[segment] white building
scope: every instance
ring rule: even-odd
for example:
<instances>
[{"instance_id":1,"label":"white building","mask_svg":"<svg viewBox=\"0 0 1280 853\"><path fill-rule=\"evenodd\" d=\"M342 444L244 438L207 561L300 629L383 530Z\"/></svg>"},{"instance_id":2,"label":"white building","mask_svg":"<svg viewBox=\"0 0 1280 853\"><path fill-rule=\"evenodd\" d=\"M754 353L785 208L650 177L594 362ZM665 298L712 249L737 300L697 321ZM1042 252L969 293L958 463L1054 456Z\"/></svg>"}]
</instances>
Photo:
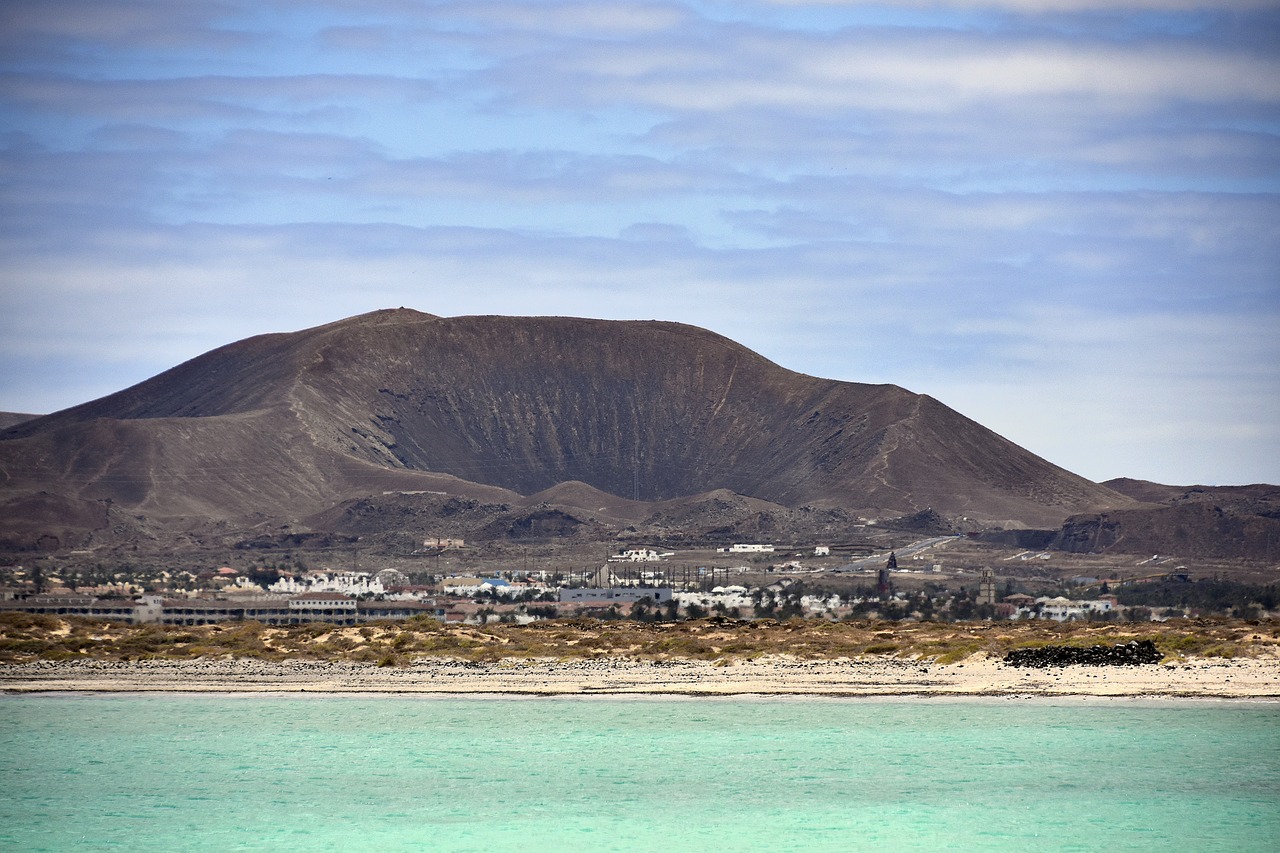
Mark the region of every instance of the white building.
<instances>
[{"instance_id":1,"label":"white building","mask_svg":"<svg viewBox=\"0 0 1280 853\"><path fill-rule=\"evenodd\" d=\"M485 585L487 580L475 577L447 577L442 580L440 586L442 592L449 595L474 595Z\"/></svg>"},{"instance_id":2,"label":"white building","mask_svg":"<svg viewBox=\"0 0 1280 853\"><path fill-rule=\"evenodd\" d=\"M331 623L352 625L357 621L357 604L355 600L343 594L331 592L313 592L291 598L288 603L290 615L296 621L319 621Z\"/></svg>"},{"instance_id":3,"label":"white building","mask_svg":"<svg viewBox=\"0 0 1280 853\"><path fill-rule=\"evenodd\" d=\"M638 549L629 549L608 558L609 562L657 562L666 557L674 556L674 552L665 552L661 553L653 549L645 548Z\"/></svg>"},{"instance_id":4,"label":"white building","mask_svg":"<svg viewBox=\"0 0 1280 853\"><path fill-rule=\"evenodd\" d=\"M304 594L324 592L340 593L348 596L379 595L386 593L386 589L379 579L367 572L333 571L335 572L310 572L298 577L283 577L269 587L270 591L287 594Z\"/></svg>"},{"instance_id":5,"label":"white building","mask_svg":"<svg viewBox=\"0 0 1280 853\"><path fill-rule=\"evenodd\" d=\"M1017 618L1037 618L1037 608L1039 618L1063 622L1079 619L1087 619L1090 614L1104 614L1114 611L1116 602L1114 598L1106 597L1093 600L1070 600L1060 596L1055 598L1042 597L1035 599L1035 607L1021 607L1016 614Z\"/></svg>"},{"instance_id":6,"label":"white building","mask_svg":"<svg viewBox=\"0 0 1280 853\"><path fill-rule=\"evenodd\" d=\"M807 613L823 616L828 615L840 607L842 603L841 598L837 595L825 596L827 597L806 595L801 597L800 602L802 609Z\"/></svg>"},{"instance_id":7,"label":"white building","mask_svg":"<svg viewBox=\"0 0 1280 853\"><path fill-rule=\"evenodd\" d=\"M734 585L714 587L709 593L697 591L687 592L676 592L673 596L682 608L693 604L708 610L720 604L726 608L746 608L752 605L752 599L746 587Z\"/></svg>"},{"instance_id":8,"label":"white building","mask_svg":"<svg viewBox=\"0 0 1280 853\"><path fill-rule=\"evenodd\" d=\"M721 552L736 553L770 553L774 552L774 545L770 544L746 543L735 543L727 549L717 549Z\"/></svg>"},{"instance_id":9,"label":"white building","mask_svg":"<svg viewBox=\"0 0 1280 853\"><path fill-rule=\"evenodd\" d=\"M424 539L422 545L427 548L437 548L444 549L465 547L465 541L461 538L428 537Z\"/></svg>"}]
</instances>

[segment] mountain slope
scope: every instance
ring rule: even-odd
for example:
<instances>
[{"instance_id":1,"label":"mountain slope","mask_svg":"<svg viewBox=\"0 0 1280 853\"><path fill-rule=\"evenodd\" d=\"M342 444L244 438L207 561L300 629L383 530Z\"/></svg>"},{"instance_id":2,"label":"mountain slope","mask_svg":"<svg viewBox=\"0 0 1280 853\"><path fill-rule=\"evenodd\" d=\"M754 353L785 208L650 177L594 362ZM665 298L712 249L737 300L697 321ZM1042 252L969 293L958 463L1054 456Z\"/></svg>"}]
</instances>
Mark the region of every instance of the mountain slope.
<instances>
[{"instance_id":1,"label":"mountain slope","mask_svg":"<svg viewBox=\"0 0 1280 853\"><path fill-rule=\"evenodd\" d=\"M893 386L838 382L792 373L718 334L681 324L556 318L467 317L443 318L402 309L381 311L294 333L260 336L219 348L119 393L12 427L0 436L0 501L43 490L75 500L104 500L150 518L302 518L347 500L389 491L437 491L497 502L577 481L565 494L595 490L626 499L661 501L722 489L787 506L818 505L897 515L932 507L943 514L1029 525L1057 524L1069 514L1130 504L1129 499L1052 465L930 398Z\"/></svg>"},{"instance_id":2,"label":"mountain slope","mask_svg":"<svg viewBox=\"0 0 1280 853\"><path fill-rule=\"evenodd\" d=\"M0 412L0 430L8 428L39 417L39 415L9 412Z\"/></svg>"},{"instance_id":3,"label":"mountain slope","mask_svg":"<svg viewBox=\"0 0 1280 853\"><path fill-rule=\"evenodd\" d=\"M1261 484L1238 486L1173 486L1137 480L1123 479L1107 482L1112 488L1147 504L1110 512L1084 514L1068 518L1056 540L1056 546L1066 551L1142 554L1173 553L1183 557L1214 558L1240 558L1273 561L1280 552L1280 486Z\"/></svg>"}]
</instances>

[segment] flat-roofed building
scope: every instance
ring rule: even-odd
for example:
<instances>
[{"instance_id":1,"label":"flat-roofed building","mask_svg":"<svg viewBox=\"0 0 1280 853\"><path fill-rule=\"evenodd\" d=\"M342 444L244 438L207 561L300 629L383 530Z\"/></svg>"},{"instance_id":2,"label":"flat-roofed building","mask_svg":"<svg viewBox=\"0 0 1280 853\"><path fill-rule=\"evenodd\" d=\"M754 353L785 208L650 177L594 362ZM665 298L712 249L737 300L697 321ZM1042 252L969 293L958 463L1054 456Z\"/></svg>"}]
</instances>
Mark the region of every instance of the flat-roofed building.
<instances>
[{"instance_id":1,"label":"flat-roofed building","mask_svg":"<svg viewBox=\"0 0 1280 853\"><path fill-rule=\"evenodd\" d=\"M736 543L731 545L726 549L722 548L717 550L727 553L770 553L774 552L775 548L773 544L754 543Z\"/></svg>"},{"instance_id":2,"label":"flat-roofed building","mask_svg":"<svg viewBox=\"0 0 1280 853\"><path fill-rule=\"evenodd\" d=\"M181 625L201 625L232 621L257 621L267 625L290 625L314 622L348 625L356 624L358 617L355 599L338 593L312 593L288 598L202 598L165 600L160 621L166 624Z\"/></svg>"},{"instance_id":3,"label":"flat-roofed building","mask_svg":"<svg viewBox=\"0 0 1280 853\"><path fill-rule=\"evenodd\" d=\"M269 625L285 625L294 623L288 598L262 598L242 599L197 597L195 598L165 600L161 620L164 624L193 626L232 621L256 621Z\"/></svg>"},{"instance_id":4,"label":"flat-roofed building","mask_svg":"<svg viewBox=\"0 0 1280 853\"><path fill-rule=\"evenodd\" d=\"M444 620L446 616L446 608L438 607L434 601L424 601L408 600L402 601L384 600L382 601L362 601L357 603L357 611L360 621L397 620L423 616Z\"/></svg>"},{"instance_id":5,"label":"flat-roofed building","mask_svg":"<svg viewBox=\"0 0 1280 853\"><path fill-rule=\"evenodd\" d=\"M446 611L431 600L387 601L358 601L351 597L336 593L312 593L291 597L243 596L217 596L163 599L158 596L145 596L138 600L97 599L91 596L31 596L22 600L0 601L0 612L18 612L114 620L136 624L149 623L184 626L195 626L237 621L254 621L273 626L295 625L314 622L343 625L380 620L399 620L424 615L440 619L446 618Z\"/></svg>"},{"instance_id":6,"label":"flat-roofed building","mask_svg":"<svg viewBox=\"0 0 1280 853\"><path fill-rule=\"evenodd\" d=\"M446 577L440 583L440 588L443 593L451 595L473 595L483 587L489 580L475 577Z\"/></svg>"},{"instance_id":7,"label":"flat-roofed building","mask_svg":"<svg viewBox=\"0 0 1280 853\"><path fill-rule=\"evenodd\" d=\"M352 625L357 621L357 603L354 598L340 593L320 592L299 595L289 599L290 612L296 622L322 622L335 624Z\"/></svg>"},{"instance_id":8,"label":"flat-roofed building","mask_svg":"<svg viewBox=\"0 0 1280 853\"><path fill-rule=\"evenodd\" d=\"M63 596L33 595L21 600L0 601L0 612L13 611L60 616L76 616L94 619L103 619L137 624L147 622L158 621L161 606L159 598L147 597L141 600L115 599L101 599L91 596L70 595Z\"/></svg>"}]
</instances>

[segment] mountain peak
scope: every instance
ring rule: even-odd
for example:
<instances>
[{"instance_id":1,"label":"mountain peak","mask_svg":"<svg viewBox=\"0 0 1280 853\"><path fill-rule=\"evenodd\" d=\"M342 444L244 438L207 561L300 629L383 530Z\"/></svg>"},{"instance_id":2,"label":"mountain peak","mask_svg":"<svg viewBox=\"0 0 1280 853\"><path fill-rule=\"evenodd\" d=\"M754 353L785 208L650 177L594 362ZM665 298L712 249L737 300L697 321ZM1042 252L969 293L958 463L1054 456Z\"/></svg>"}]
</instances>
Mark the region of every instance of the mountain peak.
<instances>
[{"instance_id":1,"label":"mountain peak","mask_svg":"<svg viewBox=\"0 0 1280 853\"><path fill-rule=\"evenodd\" d=\"M814 505L905 516L931 506L941 513L1030 525L1056 524L1069 514L1125 503L1127 499L1048 463L934 400L894 386L842 382L797 374L714 332L680 323L553 317L464 316L448 318L401 308L376 311L299 332L258 336L218 348L122 392L11 428L0 442L0 465L10 472L0 499L47 489L69 500L108 500L142 516L304 517L344 501L390 489L448 491L463 483L556 500L573 496L598 503L671 500L721 489L787 507Z\"/></svg>"}]
</instances>

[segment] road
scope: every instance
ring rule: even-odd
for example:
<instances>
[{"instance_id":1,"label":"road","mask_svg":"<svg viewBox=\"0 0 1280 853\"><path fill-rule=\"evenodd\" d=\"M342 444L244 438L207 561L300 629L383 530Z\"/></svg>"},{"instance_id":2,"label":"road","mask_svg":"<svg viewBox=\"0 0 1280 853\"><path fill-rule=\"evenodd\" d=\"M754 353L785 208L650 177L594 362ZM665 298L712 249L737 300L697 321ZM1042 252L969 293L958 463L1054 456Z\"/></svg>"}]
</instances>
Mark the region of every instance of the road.
<instances>
[{"instance_id":1,"label":"road","mask_svg":"<svg viewBox=\"0 0 1280 853\"><path fill-rule=\"evenodd\" d=\"M894 549L899 563L904 559L925 551L941 543L955 539L955 536L938 536L918 540L903 547ZM889 552L883 552L853 561L838 568L837 571L860 571L872 568L878 569L884 567L889 557Z\"/></svg>"}]
</instances>

